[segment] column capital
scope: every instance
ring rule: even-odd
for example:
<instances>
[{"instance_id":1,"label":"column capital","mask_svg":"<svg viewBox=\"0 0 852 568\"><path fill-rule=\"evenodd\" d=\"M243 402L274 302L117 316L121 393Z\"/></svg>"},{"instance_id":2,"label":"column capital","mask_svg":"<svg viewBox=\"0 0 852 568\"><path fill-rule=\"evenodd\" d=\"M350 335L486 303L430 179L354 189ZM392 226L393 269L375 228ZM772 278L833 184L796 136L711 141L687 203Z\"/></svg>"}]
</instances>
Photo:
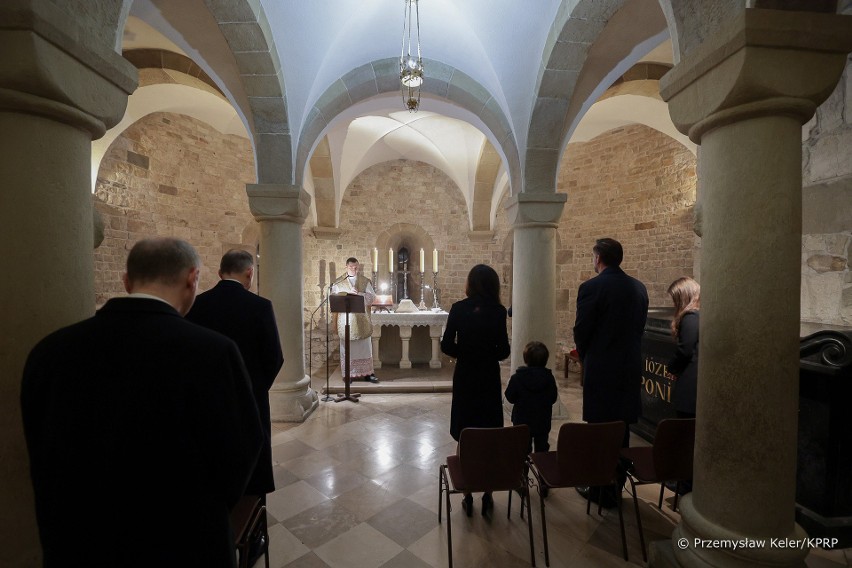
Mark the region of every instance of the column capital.
<instances>
[{"instance_id":1,"label":"column capital","mask_svg":"<svg viewBox=\"0 0 852 568\"><path fill-rule=\"evenodd\" d=\"M508 218L514 228L539 227L556 228L568 196L562 193L522 193L509 197L505 206Z\"/></svg>"},{"instance_id":2,"label":"column capital","mask_svg":"<svg viewBox=\"0 0 852 568\"><path fill-rule=\"evenodd\" d=\"M846 55L852 48L852 17L833 14L747 8L723 25L712 38L707 38L699 48L685 57L660 80L662 98L667 102L674 125L699 145L703 134L717 127L761 116L793 115L804 123L814 114L816 107L831 94L846 64Z\"/></svg>"},{"instance_id":3,"label":"column capital","mask_svg":"<svg viewBox=\"0 0 852 568\"><path fill-rule=\"evenodd\" d=\"M135 67L115 51L94 42L82 43L79 38L89 33L81 28L63 12L48 2L14 2L0 9L0 42L4 47L3 56L0 60L0 109L39 115L66 123L91 133L93 139L101 138L106 130L119 122L124 114L128 97L138 86L138 73Z\"/></svg>"},{"instance_id":4,"label":"column capital","mask_svg":"<svg viewBox=\"0 0 852 568\"><path fill-rule=\"evenodd\" d=\"M250 211L257 221L282 221L303 224L309 212L312 197L302 187L286 184L247 184L246 189L249 200Z\"/></svg>"}]
</instances>

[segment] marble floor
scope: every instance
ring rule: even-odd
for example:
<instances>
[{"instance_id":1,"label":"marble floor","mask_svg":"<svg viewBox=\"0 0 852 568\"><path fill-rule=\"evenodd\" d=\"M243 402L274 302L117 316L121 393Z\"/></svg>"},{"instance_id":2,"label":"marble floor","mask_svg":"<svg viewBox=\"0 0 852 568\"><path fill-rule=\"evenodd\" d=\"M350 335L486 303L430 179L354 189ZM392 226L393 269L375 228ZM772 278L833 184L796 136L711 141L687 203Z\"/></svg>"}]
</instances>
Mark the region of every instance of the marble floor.
<instances>
[{"instance_id":1,"label":"marble floor","mask_svg":"<svg viewBox=\"0 0 852 568\"><path fill-rule=\"evenodd\" d=\"M457 447L448 433L451 393L387 394L380 392L365 393L360 402L321 402L315 412L302 424L274 423L272 440L276 491L268 496L270 564L273 568L321 567L342 568L410 568L447 566L446 523L438 524L438 467ZM596 567L643 565L631 499L625 498L624 509L630 563L622 560L617 511L604 510L602 515L585 513L585 503L573 489L553 490L547 500L547 513L551 566ZM482 518L477 498L475 515L468 519L460 505L461 496L454 496L452 518L454 561L456 566L529 566L529 550L526 523L518 517L518 499L514 500L511 520L506 518L507 494L496 494L493 518ZM667 539L679 517L664 505L662 512L655 507L659 485L640 488L641 512L647 540ZM810 568L852 567L852 551L813 551L807 560ZM560 397L568 419L579 420L580 390L576 382L560 379ZM536 563L545 566L537 495L533 501ZM555 420L551 438L553 442L562 419ZM319 391L324 384L324 379L313 386Z\"/></svg>"}]
</instances>

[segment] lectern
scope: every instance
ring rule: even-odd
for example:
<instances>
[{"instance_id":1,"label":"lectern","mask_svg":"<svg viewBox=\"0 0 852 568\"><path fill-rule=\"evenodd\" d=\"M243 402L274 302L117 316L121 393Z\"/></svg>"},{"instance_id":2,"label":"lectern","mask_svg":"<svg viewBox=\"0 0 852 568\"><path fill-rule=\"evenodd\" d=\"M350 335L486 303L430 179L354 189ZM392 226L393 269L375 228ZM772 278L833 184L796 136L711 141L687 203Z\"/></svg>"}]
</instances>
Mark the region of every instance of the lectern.
<instances>
[{"instance_id":1,"label":"lectern","mask_svg":"<svg viewBox=\"0 0 852 568\"><path fill-rule=\"evenodd\" d=\"M357 403L360 394L350 392L351 377L350 374L350 332L349 313L365 313L365 306L364 297L358 294L343 294L333 295L329 297L330 307L332 313L345 314L345 325L344 344L345 348L344 375L343 379L345 388L344 395L338 395L334 402L340 402L346 399Z\"/></svg>"}]
</instances>

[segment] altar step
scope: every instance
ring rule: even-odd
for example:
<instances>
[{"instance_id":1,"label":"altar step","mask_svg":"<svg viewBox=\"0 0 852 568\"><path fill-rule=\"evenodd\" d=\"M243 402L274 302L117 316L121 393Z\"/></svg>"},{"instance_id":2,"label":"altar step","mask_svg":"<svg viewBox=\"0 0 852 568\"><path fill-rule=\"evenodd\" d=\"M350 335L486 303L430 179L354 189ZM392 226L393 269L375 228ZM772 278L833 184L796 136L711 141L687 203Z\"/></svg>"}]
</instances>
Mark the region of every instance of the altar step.
<instances>
[{"instance_id":1,"label":"altar step","mask_svg":"<svg viewBox=\"0 0 852 568\"><path fill-rule=\"evenodd\" d=\"M410 369L401 369L397 367L384 367L375 371L380 382L376 384L360 380L353 381L350 387L351 392L366 394L423 393L452 393L452 368L430 369L427 364L422 366L418 365ZM342 394L345 390L340 370L336 368L329 378L329 385L327 389L324 381L317 378L319 373L314 373L313 383L320 394Z\"/></svg>"}]
</instances>

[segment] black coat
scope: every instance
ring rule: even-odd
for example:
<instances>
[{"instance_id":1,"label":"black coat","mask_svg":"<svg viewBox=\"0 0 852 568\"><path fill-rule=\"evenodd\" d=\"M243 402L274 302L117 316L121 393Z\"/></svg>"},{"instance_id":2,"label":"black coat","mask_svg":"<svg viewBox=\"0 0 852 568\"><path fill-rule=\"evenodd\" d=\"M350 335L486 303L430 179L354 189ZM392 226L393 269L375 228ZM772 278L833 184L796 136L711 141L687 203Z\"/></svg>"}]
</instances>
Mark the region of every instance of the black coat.
<instances>
[{"instance_id":1,"label":"black coat","mask_svg":"<svg viewBox=\"0 0 852 568\"><path fill-rule=\"evenodd\" d=\"M681 321L677 339L677 346L675 354L666 367L670 373L677 376L674 386L673 405L676 411L694 415L696 411L697 385L699 346L699 313L695 311L685 313Z\"/></svg>"},{"instance_id":2,"label":"black coat","mask_svg":"<svg viewBox=\"0 0 852 568\"><path fill-rule=\"evenodd\" d=\"M531 437L547 435L551 431L552 406L558 399L558 394L556 382L551 370L544 367L531 367L521 366L510 379L505 392L506 400L514 405L511 418L513 425L525 424L529 426Z\"/></svg>"},{"instance_id":3,"label":"black coat","mask_svg":"<svg viewBox=\"0 0 852 568\"><path fill-rule=\"evenodd\" d=\"M234 341L184 320L170 305L155 299L119 298L111 300L93 317L53 333L34 346L25 365L21 396L23 422L30 459L37 517L46 567L84 566L183 566L231 567L234 563L234 547L228 519L229 510L242 494L257 459L263 437L247 373Z\"/></svg>"},{"instance_id":4,"label":"black coat","mask_svg":"<svg viewBox=\"0 0 852 568\"><path fill-rule=\"evenodd\" d=\"M440 347L444 353L456 359L453 377L453 394L451 412L450 434L457 440L462 430L467 427L503 427L501 382L499 362L509 356L510 352L506 325L507 313L504 307L477 297L471 297L455 303L451 308Z\"/></svg>"},{"instance_id":5,"label":"black coat","mask_svg":"<svg viewBox=\"0 0 852 568\"><path fill-rule=\"evenodd\" d=\"M641 380L642 366L641 341L647 317L648 295L645 286L639 281L629 276L618 267L607 267L596 276L581 284L578 291L576 321L573 330L575 342L583 369L583 421L600 422L618 420L635 423L641 413Z\"/></svg>"},{"instance_id":6,"label":"black coat","mask_svg":"<svg viewBox=\"0 0 852 568\"><path fill-rule=\"evenodd\" d=\"M226 335L237 344L250 376L254 395L266 437L255 471L246 489L246 494L261 495L274 491L271 448L270 444L271 432L269 398L268 393L283 363L283 358L277 326L271 302L247 290L238 282L230 280L221 280L215 287L199 295L187 316L188 320Z\"/></svg>"}]
</instances>

